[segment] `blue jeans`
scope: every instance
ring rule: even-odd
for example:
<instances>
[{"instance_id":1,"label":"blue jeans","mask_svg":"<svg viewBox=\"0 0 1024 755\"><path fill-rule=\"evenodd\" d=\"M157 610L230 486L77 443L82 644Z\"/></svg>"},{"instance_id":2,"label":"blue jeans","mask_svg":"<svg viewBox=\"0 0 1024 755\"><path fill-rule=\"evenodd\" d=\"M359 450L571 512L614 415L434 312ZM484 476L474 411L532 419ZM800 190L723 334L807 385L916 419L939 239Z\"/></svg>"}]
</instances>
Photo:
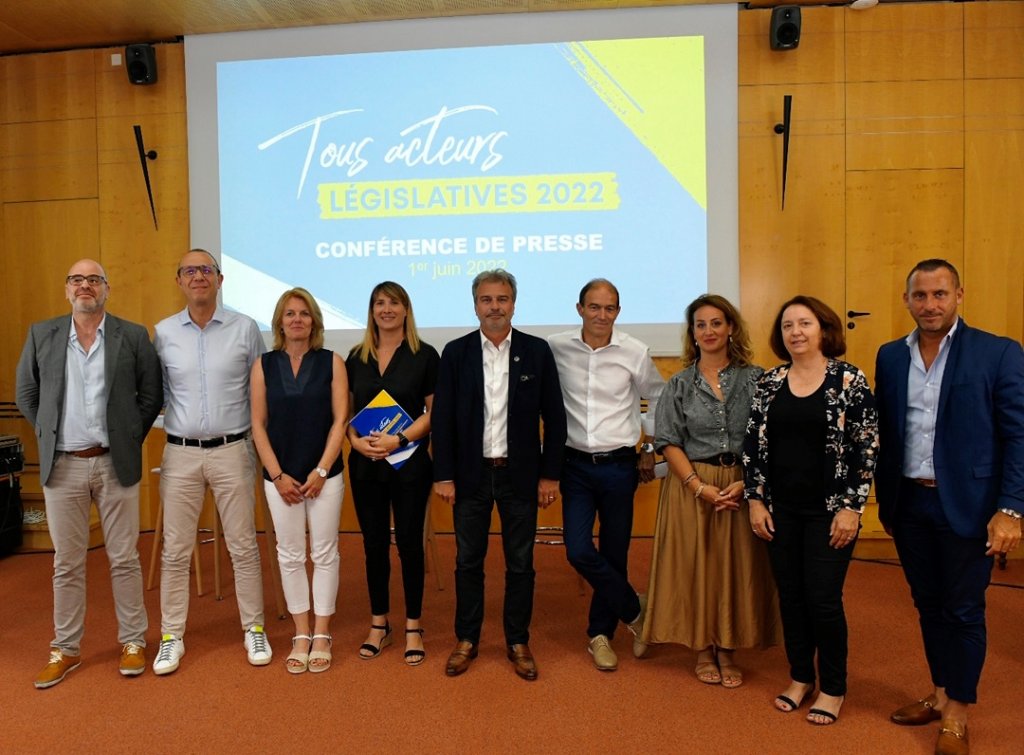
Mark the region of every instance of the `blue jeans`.
<instances>
[{"instance_id":1,"label":"blue jeans","mask_svg":"<svg viewBox=\"0 0 1024 755\"><path fill-rule=\"evenodd\" d=\"M455 632L458 639L478 644L484 613L484 562L487 551L491 512L496 502L502 528L502 542L506 566L503 622L506 645L529 643L529 627L532 615L535 574L533 567L533 554L537 523L537 500L517 497L507 468L484 467L478 489L467 493L458 489L453 515L457 549L455 578L456 586Z\"/></svg>"},{"instance_id":2,"label":"blue jeans","mask_svg":"<svg viewBox=\"0 0 1024 755\"><path fill-rule=\"evenodd\" d=\"M601 465L575 459L566 459L560 486L566 551L569 562L593 588L587 633L590 638L600 634L612 638L619 621L630 622L636 619L640 611L639 597L629 583L627 574L628 554L632 534L634 495L639 480L635 458L627 457L619 461ZM596 517L600 523L597 548L594 544L593 529Z\"/></svg>"},{"instance_id":3,"label":"blue jeans","mask_svg":"<svg viewBox=\"0 0 1024 755\"><path fill-rule=\"evenodd\" d=\"M990 581L993 559L985 555L985 538L965 538L953 532L943 512L937 491L904 480L893 524L893 538L919 616L925 652L934 686L945 688L950 699L969 704L977 702L977 687L986 653L985 592Z\"/></svg>"}]
</instances>

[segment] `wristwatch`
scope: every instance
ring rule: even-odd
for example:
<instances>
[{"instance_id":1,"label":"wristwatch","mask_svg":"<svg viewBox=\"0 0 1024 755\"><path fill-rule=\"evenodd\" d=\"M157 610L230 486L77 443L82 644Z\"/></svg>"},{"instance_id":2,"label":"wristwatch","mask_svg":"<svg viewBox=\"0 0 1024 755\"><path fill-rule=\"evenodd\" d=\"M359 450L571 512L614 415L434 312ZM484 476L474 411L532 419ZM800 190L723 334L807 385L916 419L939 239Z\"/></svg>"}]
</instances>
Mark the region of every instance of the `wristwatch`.
<instances>
[{"instance_id":1,"label":"wristwatch","mask_svg":"<svg viewBox=\"0 0 1024 755\"><path fill-rule=\"evenodd\" d=\"M316 467L314 471L316 471L318 475L322 478L326 478L328 474L328 470L320 467Z\"/></svg>"},{"instance_id":2,"label":"wristwatch","mask_svg":"<svg viewBox=\"0 0 1024 755\"><path fill-rule=\"evenodd\" d=\"M1000 508L999 512L1004 514L1016 520L1020 521L1024 516L1019 512L1013 509L1007 508Z\"/></svg>"},{"instance_id":3,"label":"wristwatch","mask_svg":"<svg viewBox=\"0 0 1024 755\"><path fill-rule=\"evenodd\" d=\"M398 447L404 449L409 445L410 441L400 430L396 435L398 439Z\"/></svg>"},{"instance_id":4,"label":"wristwatch","mask_svg":"<svg viewBox=\"0 0 1024 755\"><path fill-rule=\"evenodd\" d=\"M641 444L640 451L643 453L653 453L655 450L653 443L648 442Z\"/></svg>"}]
</instances>

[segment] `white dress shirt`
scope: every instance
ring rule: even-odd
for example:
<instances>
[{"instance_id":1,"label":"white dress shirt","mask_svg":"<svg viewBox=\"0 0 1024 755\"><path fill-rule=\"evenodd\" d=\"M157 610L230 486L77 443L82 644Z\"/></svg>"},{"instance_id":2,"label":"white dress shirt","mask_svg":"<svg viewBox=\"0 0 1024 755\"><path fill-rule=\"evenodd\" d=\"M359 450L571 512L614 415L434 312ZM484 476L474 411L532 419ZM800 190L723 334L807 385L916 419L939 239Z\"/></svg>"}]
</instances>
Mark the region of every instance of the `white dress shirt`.
<instances>
[{"instance_id":1,"label":"white dress shirt","mask_svg":"<svg viewBox=\"0 0 1024 755\"><path fill-rule=\"evenodd\" d=\"M483 457L488 458L500 458L508 456L507 429L508 395L509 389L509 361L511 341L511 329L504 340L496 347L481 331L480 335L483 354L484 418Z\"/></svg>"},{"instance_id":2,"label":"white dress shirt","mask_svg":"<svg viewBox=\"0 0 1024 755\"><path fill-rule=\"evenodd\" d=\"M98 328L95 340L87 353L79 341L73 319L70 324L65 369L65 398L56 445L57 450L64 451L84 450L98 446L109 447L109 439L106 414L107 402L107 389L105 379L105 314Z\"/></svg>"},{"instance_id":3,"label":"white dress shirt","mask_svg":"<svg viewBox=\"0 0 1024 755\"><path fill-rule=\"evenodd\" d=\"M641 397L649 401L648 411L652 416L665 382L652 361L648 347L635 338L614 328L608 345L593 349L583 341L581 328L552 335L548 339L557 365L567 417L568 446L579 451L601 453L636 444L641 436Z\"/></svg>"},{"instance_id":4,"label":"white dress shirt","mask_svg":"<svg viewBox=\"0 0 1024 755\"><path fill-rule=\"evenodd\" d=\"M218 307L206 328L201 328L189 317L188 308L157 323L154 343L162 365L166 406L164 426L167 433L181 437L203 439L247 431L251 426L249 388L250 369L265 349L258 325L250 317Z\"/></svg>"}]
</instances>

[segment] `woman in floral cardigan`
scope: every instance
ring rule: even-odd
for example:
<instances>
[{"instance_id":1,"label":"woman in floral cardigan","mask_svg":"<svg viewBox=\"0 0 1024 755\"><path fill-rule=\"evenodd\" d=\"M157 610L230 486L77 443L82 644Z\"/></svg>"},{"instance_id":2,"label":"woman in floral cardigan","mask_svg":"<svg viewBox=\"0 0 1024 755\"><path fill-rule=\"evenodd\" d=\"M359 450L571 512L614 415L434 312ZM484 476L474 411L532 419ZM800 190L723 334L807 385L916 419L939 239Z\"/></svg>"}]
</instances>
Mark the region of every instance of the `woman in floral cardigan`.
<instances>
[{"instance_id":1,"label":"woman in floral cardigan","mask_svg":"<svg viewBox=\"0 0 1024 755\"><path fill-rule=\"evenodd\" d=\"M823 726L836 721L846 693L847 626L842 601L842 589L870 486L878 450L877 421L874 400L862 371L836 358L845 353L844 328L837 314L814 297L796 296L781 306L770 335L773 352L787 362L763 374L755 391L744 446L745 490L754 534L766 541L779 596L791 685L775 699L775 707L786 713L795 710L811 695L817 678L821 687L806 720Z\"/></svg>"}]
</instances>

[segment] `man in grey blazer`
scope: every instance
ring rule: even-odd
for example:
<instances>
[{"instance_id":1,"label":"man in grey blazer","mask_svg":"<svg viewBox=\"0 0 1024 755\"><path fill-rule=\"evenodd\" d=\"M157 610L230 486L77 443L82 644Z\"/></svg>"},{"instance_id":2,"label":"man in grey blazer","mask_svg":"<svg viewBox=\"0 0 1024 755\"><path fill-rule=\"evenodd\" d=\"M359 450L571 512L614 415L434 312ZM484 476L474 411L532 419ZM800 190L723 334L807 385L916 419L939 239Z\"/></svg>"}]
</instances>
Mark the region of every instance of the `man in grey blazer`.
<instances>
[{"instance_id":1,"label":"man in grey blazer","mask_svg":"<svg viewBox=\"0 0 1024 755\"><path fill-rule=\"evenodd\" d=\"M97 507L105 540L122 649L118 671L127 677L143 673L146 663L144 653L147 618L143 600L142 576L138 553L139 513L138 492L142 469L141 446L163 403L162 377L158 357L145 328L105 313L105 303L111 289L101 264L84 258L70 267L65 286L73 313L31 325L17 369L16 403L20 411L34 427L39 450L40 479L46 504L48 527L55 548L53 585L55 637L51 644L49 661L33 683L40 689L54 686L80 664L80 643L84 630L89 514L93 500Z\"/></svg>"}]
</instances>

